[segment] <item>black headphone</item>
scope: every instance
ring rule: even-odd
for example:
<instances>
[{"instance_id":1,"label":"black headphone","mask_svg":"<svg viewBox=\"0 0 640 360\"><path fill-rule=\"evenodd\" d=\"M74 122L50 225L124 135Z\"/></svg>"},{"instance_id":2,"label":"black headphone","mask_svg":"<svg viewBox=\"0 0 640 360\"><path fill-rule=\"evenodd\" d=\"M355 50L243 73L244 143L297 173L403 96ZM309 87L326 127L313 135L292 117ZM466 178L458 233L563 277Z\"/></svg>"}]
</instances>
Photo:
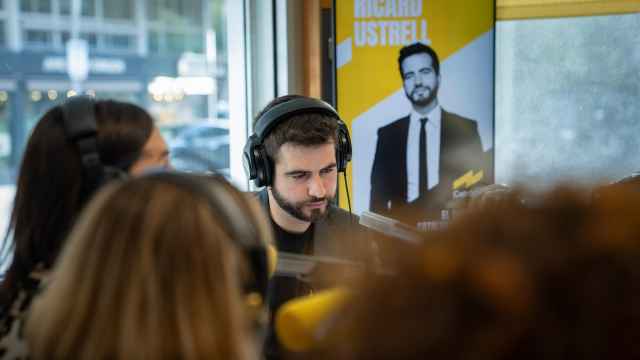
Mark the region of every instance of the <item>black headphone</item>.
<instances>
[{"instance_id":1,"label":"black headphone","mask_svg":"<svg viewBox=\"0 0 640 360\"><path fill-rule=\"evenodd\" d=\"M254 134L249 137L243 151L243 162L245 170L250 180L254 180L255 185L259 187L272 185L273 177L273 161L268 156L264 146L264 140L277 125L294 116L302 114L315 113L327 115L335 119L337 123L336 163L338 172L345 172L352 155L351 141L347 127L333 107L322 100L303 97L299 97L276 105L262 114L256 121Z\"/></svg>"},{"instance_id":2,"label":"black headphone","mask_svg":"<svg viewBox=\"0 0 640 360\"><path fill-rule=\"evenodd\" d=\"M143 175L144 177L165 182L186 190L199 198L206 199L211 209L213 214L220 217L219 221L224 227L229 236L248 262L250 273L249 281L244 286L244 292L250 305L262 308L266 299L270 269L276 265L270 263L276 260L269 253L269 245L266 238L261 237L260 226L254 215L246 208L240 207L231 192L236 188L220 175L185 173L170 171L155 171Z\"/></svg>"},{"instance_id":3,"label":"black headphone","mask_svg":"<svg viewBox=\"0 0 640 360\"><path fill-rule=\"evenodd\" d=\"M83 170L85 194L90 195L101 186L110 181L116 179L124 179L128 177L126 172L116 167L103 165L100 158L98 147L98 134L97 125L95 117L95 102L92 97L83 95L70 97L66 102L61 105L63 124L66 137L74 144L79 154Z\"/></svg>"}]
</instances>

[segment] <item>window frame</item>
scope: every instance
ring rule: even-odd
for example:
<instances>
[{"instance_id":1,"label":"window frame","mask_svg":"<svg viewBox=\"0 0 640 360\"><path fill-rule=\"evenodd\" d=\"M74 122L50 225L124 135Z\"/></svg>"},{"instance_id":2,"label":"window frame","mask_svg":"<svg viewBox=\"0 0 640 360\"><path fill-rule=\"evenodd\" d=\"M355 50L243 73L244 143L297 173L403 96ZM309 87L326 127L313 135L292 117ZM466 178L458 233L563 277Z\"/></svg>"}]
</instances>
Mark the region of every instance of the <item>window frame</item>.
<instances>
[{"instance_id":1,"label":"window frame","mask_svg":"<svg viewBox=\"0 0 640 360\"><path fill-rule=\"evenodd\" d=\"M636 0L496 0L496 20L510 20L539 18L562 17L569 17L603 15L609 15L640 12L640 3Z\"/></svg>"}]
</instances>

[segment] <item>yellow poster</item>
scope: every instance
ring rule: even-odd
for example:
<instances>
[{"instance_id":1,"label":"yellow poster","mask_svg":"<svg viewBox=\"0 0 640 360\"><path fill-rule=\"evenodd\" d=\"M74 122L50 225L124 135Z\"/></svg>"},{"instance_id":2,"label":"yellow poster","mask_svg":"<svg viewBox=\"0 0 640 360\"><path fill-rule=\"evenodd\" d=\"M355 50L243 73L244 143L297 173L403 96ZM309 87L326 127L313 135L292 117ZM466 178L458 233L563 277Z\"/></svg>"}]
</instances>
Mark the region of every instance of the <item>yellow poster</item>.
<instances>
[{"instance_id":1,"label":"yellow poster","mask_svg":"<svg viewBox=\"0 0 640 360\"><path fill-rule=\"evenodd\" d=\"M413 223L436 217L447 207L457 190L493 182L494 44L495 4L492 0L335 0L335 21L336 107L350 128L353 146L352 168L349 174L354 212L371 211ZM345 196L341 196L341 206L346 205Z\"/></svg>"}]
</instances>

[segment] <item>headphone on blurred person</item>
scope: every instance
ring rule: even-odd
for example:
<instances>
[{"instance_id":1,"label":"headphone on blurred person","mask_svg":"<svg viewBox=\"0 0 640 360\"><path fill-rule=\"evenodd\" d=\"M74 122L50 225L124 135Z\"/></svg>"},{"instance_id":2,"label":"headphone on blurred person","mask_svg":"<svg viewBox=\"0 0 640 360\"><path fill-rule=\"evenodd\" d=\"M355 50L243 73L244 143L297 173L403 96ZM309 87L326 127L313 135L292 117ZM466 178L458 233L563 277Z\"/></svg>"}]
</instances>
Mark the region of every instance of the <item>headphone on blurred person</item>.
<instances>
[{"instance_id":1,"label":"headphone on blurred person","mask_svg":"<svg viewBox=\"0 0 640 360\"><path fill-rule=\"evenodd\" d=\"M254 134L249 137L243 151L243 163L249 180L254 180L256 187L272 186L274 166L273 161L269 157L264 146L264 140L275 127L284 121L294 116L308 113L328 115L337 121L336 163L338 172L345 172L352 155L351 141L347 127L333 107L321 100L309 98L295 98L274 106L263 114L256 120Z\"/></svg>"},{"instance_id":2,"label":"headphone on blurred person","mask_svg":"<svg viewBox=\"0 0 640 360\"><path fill-rule=\"evenodd\" d=\"M87 194L90 194L101 186L110 181L116 179L124 179L128 177L126 172L116 167L103 165L101 161L98 146L98 134L97 125L95 117L95 102L91 96L80 95L71 97L61 105L63 116L62 115L64 129L66 137L74 144L79 154L86 182Z\"/></svg>"},{"instance_id":3,"label":"headphone on blurred person","mask_svg":"<svg viewBox=\"0 0 640 360\"><path fill-rule=\"evenodd\" d=\"M224 225L226 232L247 260L250 272L249 281L244 284L244 291L248 305L257 310L262 309L266 301L269 277L275 271L276 259L277 255L274 247L266 242L261 236L258 222L252 221L253 215L246 209L238 205L229 191L233 186L221 176L215 175L199 175L192 173L183 173L168 171L155 171L144 175L145 177L158 179L166 183L170 183L180 188L185 189L199 198L206 199L213 213L220 217L220 223Z\"/></svg>"}]
</instances>

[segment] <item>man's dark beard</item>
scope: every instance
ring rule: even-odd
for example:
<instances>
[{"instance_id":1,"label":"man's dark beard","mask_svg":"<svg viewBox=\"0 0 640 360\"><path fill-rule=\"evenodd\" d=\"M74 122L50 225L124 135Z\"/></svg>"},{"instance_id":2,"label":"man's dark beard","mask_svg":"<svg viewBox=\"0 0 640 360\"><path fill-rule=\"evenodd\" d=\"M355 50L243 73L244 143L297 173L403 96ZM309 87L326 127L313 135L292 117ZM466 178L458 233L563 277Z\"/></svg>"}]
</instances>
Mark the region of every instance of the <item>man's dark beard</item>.
<instances>
[{"instance_id":1,"label":"man's dark beard","mask_svg":"<svg viewBox=\"0 0 640 360\"><path fill-rule=\"evenodd\" d=\"M325 206L325 212L320 209L312 209L310 216L305 215L302 209L304 205L310 202L317 202L322 201L327 199L325 198L319 198L313 197L307 200L302 202L294 203L288 201L277 191L275 186L272 186L271 189L272 194L278 205L290 215L299 220L304 221L310 222L314 222L324 217L327 212Z\"/></svg>"},{"instance_id":2,"label":"man's dark beard","mask_svg":"<svg viewBox=\"0 0 640 360\"><path fill-rule=\"evenodd\" d=\"M410 102L414 105L420 107L425 107L432 103L435 99L436 99L438 91L438 86L434 87L430 92L429 94L426 98L419 100L414 100L412 94L407 94L405 90L405 93ZM414 88L415 92L416 88Z\"/></svg>"}]
</instances>

